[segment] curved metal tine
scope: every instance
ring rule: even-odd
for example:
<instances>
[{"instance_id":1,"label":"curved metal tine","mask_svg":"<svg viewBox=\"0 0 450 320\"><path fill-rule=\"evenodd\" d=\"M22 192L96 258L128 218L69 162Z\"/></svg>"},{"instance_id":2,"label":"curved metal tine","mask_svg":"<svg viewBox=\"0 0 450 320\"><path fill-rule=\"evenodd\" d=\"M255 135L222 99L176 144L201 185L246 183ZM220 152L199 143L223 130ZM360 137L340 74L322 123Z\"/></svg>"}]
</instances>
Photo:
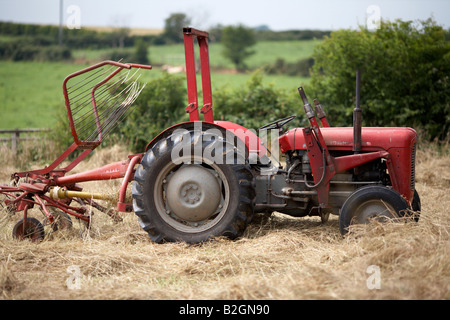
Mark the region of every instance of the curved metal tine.
<instances>
[{"instance_id":1,"label":"curved metal tine","mask_svg":"<svg viewBox=\"0 0 450 320\"><path fill-rule=\"evenodd\" d=\"M99 115L98 120L100 124L100 132L93 130L98 126L94 123L87 123L78 130L79 135L85 134L89 131L93 131L88 138L89 139L100 136L100 135L105 136L105 132L103 130L111 131L114 126L113 122L117 122L128 109L129 108L123 108L133 103L141 91L142 89L136 94L128 95L125 100L121 102L116 100L121 97L124 93L128 93L136 87L137 80L139 79L140 75L136 76L140 69L135 70L132 74L129 69L125 76L119 78L123 81L116 81L113 85L109 85L108 89L119 83L106 99L102 100L97 98L99 102L96 106ZM115 95L113 95L122 84L127 82L133 80L129 85L120 92ZM119 113L117 106L119 106L124 105ZM85 120L83 118L81 122Z\"/></svg>"},{"instance_id":2,"label":"curved metal tine","mask_svg":"<svg viewBox=\"0 0 450 320\"><path fill-rule=\"evenodd\" d=\"M113 95L110 96L106 99L102 101L97 105L97 109L99 112L99 120L102 124L101 127L105 127L103 126L106 125L104 120L109 118L112 114L117 113L117 107L124 103L117 98L121 98L124 92L128 92L130 87L135 83L133 82L117 94L113 96Z\"/></svg>"},{"instance_id":3,"label":"curved metal tine","mask_svg":"<svg viewBox=\"0 0 450 320\"><path fill-rule=\"evenodd\" d=\"M106 102L112 99L111 94L108 90L115 86L114 93L119 88L121 84L123 84L126 78L126 74L125 76L120 77L117 81L102 89L101 94L101 98L104 98L104 96L110 97L102 101L99 98L100 103L96 105L98 112L104 112L103 108L105 103ZM93 109L89 109L76 120L78 126L78 130L77 130L80 135L85 133L89 130L96 125L89 122L80 127L79 128L79 124L85 121L90 119L89 117L94 113ZM89 97L84 104L84 107L91 103L91 97ZM106 92L108 94L102 94ZM98 100L98 95L97 98Z\"/></svg>"},{"instance_id":4,"label":"curved metal tine","mask_svg":"<svg viewBox=\"0 0 450 320\"><path fill-rule=\"evenodd\" d=\"M71 98L68 100L72 100L80 96L81 94L82 96L77 100L75 101L70 101L70 105L75 104L81 100L85 99L84 100L82 103L82 105L86 103L87 99L90 103L90 96L88 95L86 99L86 95L82 95L83 94L87 92L87 91L91 91L92 87L93 86L87 86L87 89L86 89L74 97L69 97ZM107 69L101 74L93 79L92 79L86 83L83 84L83 86L86 85L106 74L112 69L116 67L115 66L111 66ZM76 111L79 107L80 106L73 108L72 112L72 114L74 110ZM120 62L122 59L119 60L119 61Z\"/></svg>"},{"instance_id":5,"label":"curved metal tine","mask_svg":"<svg viewBox=\"0 0 450 320\"><path fill-rule=\"evenodd\" d=\"M54 222L54 217L48 210L43 200L36 194L35 193L35 197L37 201L41 207L44 212L45 216L47 217L51 224L52 223Z\"/></svg>"},{"instance_id":6,"label":"curved metal tine","mask_svg":"<svg viewBox=\"0 0 450 320\"><path fill-rule=\"evenodd\" d=\"M85 78L74 84L68 88L67 89L67 93L70 94L68 90L85 81L99 72L104 69L102 65L97 72L96 70L93 74L92 74ZM112 65L108 65L110 66L102 73L105 74L110 70L116 67L117 66ZM91 80L87 83L91 82L99 77L100 77L100 75L94 79ZM124 59L122 58L117 62L120 62ZM79 89L77 89L71 92L72 93ZM93 70L91 70L87 72L91 72ZM80 76L79 74L78 76Z\"/></svg>"},{"instance_id":7,"label":"curved metal tine","mask_svg":"<svg viewBox=\"0 0 450 320\"><path fill-rule=\"evenodd\" d=\"M127 86L123 89L119 93L115 94L117 90L120 86L117 86L113 92L112 92L110 97L104 102L102 103L106 104L111 100L118 98L122 96L124 92L127 93L128 93L131 87L136 83L139 78L138 76L135 80L134 80ZM138 71L134 72L132 76L128 78L128 76L130 72L130 70L128 70L128 72L121 84L123 84L132 79L133 79L137 72Z\"/></svg>"},{"instance_id":8,"label":"curved metal tine","mask_svg":"<svg viewBox=\"0 0 450 320\"><path fill-rule=\"evenodd\" d=\"M132 103L135 101L145 86L145 84L140 87L136 80L119 93L116 97L120 95L124 92L128 94L125 99L121 103L120 100L115 100L115 102L109 109L110 112L106 112L102 114L102 120L101 129L103 138L107 136L117 125L120 122L125 118L126 114L130 111Z\"/></svg>"},{"instance_id":9,"label":"curved metal tine","mask_svg":"<svg viewBox=\"0 0 450 320\"><path fill-rule=\"evenodd\" d=\"M97 71L85 78L77 82L71 86L67 88L67 93L69 96L69 94L74 92L79 89L77 89L71 92L69 92L69 88L70 89L85 81L96 74L102 70L104 66L100 66L98 71ZM106 73L113 68L117 66L112 65L108 65L110 66L102 73L104 74ZM122 58L117 62L120 62L124 59ZM93 71L91 70L86 73ZM95 78L95 79L99 77L99 76ZM79 76L82 74L78 75ZM90 82L93 80L89 81Z\"/></svg>"},{"instance_id":10,"label":"curved metal tine","mask_svg":"<svg viewBox=\"0 0 450 320\"><path fill-rule=\"evenodd\" d=\"M111 125L109 125L104 129L105 133L104 134L105 136L109 134L115 127L119 123L124 120L129 112L131 112L132 103L135 101L145 86L144 84L140 89L138 87L128 98L127 96L126 106L122 108L119 114L115 115L114 124L111 120Z\"/></svg>"},{"instance_id":11,"label":"curved metal tine","mask_svg":"<svg viewBox=\"0 0 450 320\"><path fill-rule=\"evenodd\" d=\"M75 101L70 101L71 105L76 103L84 99L84 101L82 101L80 105L74 107L74 110L73 108L72 113L73 115L75 110L76 111L81 106L87 103L91 103L91 99L90 95L83 95L82 97ZM77 97L81 95L82 93L86 93L88 90L89 92L92 90L92 86L89 86L88 88L78 95L77 96ZM103 89L100 94L106 90L110 88L111 87L107 87ZM120 78L119 80L115 83L120 82ZM113 86L114 84L110 85ZM73 99L75 98L70 98Z\"/></svg>"},{"instance_id":12,"label":"curved metal tine","mask_svg":"<svg viewBox=\"0 0 450 320\"><path fill-rule=\"evenodd\" d=\"M103 65L102 67L98 68L99 69L93 72L87 72L88 74L88 76L84 78L81 77L82 79L68 87L67 88L67 93L69 94L77 90L76 87L80 84L84 82L90 78L103 71L104 69ZM76 89L74 91L70 92L69 90L74 88ZM78 76L76 76L69 80L69 81L76 78ZM80 74L82 75L77 75L79 76L86 75L84 74ZM111 67L112 66L108 67L111 68ZM106 71L103 72L106 73ZM89 74L90 73L92 74Z\"/></svg>"},{"instance_id":13,"label":"curved metal tine","mask_svg":"<svg viewBox=\"0 0 450 320\"><path fill-rule=\"evenodd\" d=\"M74 115L79 114L77 120L76 118L74 122L77 128L77 132L78 131L84 128L83 122L85 122L88 118L89 120L91 115L94 111L94 110L91 105L92 101L90 97L84 103L82 107L78 108L73 114ZM105 99L103 98L108 97L110 88L106 87L101 91L100 101L104 101ZM99 104L97 104L97 111L101 110L101 108L99 108ZM84 112L80 114L79 113L79 112ZM99 99L99 97L96 98Z\"/></svg>"},{"instance_id":14,"label":"curved metal tine","mask_svg":"<svg viewBox=\"0 0 450 320\"><path fill-rule=\"evenodd\" d=\"M101 89L99 95L97 95L97 100L99 97L102 98L109 93L110 95L109 90L116 85L118 86L114 89L115 92L119 86L123 83L124 76L117 78L119 79L115 82L110 84ZM86 99L71 113L74 115L83 110L88 106L90 106L92 102L91 96L90 95L86 97ZM84 121L84 118L89 117L89 114L94 111L90 107L86 112L78 117L74 122L79 123Z\"/></svg>"},{"instance_id":15,"label":"curved metal tine","mask_svg":"<svg viewBox=\"0 0 450 320\"><path fill-rule=\"evenodd\" d=\"M120 122L125 118L127 113L129 113L132 105L140 94L146 85L147 84L143 84L139 89L139 84L136 82L134 82L130 93L127 97L123 103L125 103L124 106L119 114L115 116L117 120L115 120L116 124ZM114 126L112 125L108 127L110 128L105 128L106 134L110 134L108 133L113 130Z\"/></svg>"},{"instance_id":16,"label":"curved metal tine","mask_svg":"<svg viewBox=\"0 0 450 320\"><path fill-rule=\"evenodd\" d=\"M88 84L94 81L110 71L115 66L110 66L110 67L106 69L103 73L101 73L97 76L86 82L85 81L89 79L91 77L95 75L100 72L104 68L100 68L100 70L85 78L81 80L75 84L69 88L67 90L67 94L70 95L72 94L81 88L85 87ZM86 91L90 89L90 87L87 88L87 89L77 94L76 96L70 98L73 99L74 99L86 92ZM72 88L79 84L81 84L79 87L70 92L69 91L70 88Z\"/></svg>"},{"instance_id":17,"label":"curved metal tine","mask_svg":"<svg viewBox=\"0 0 450 320\"><path fill-rule=\"evenodd\" d=\"M98 111L104 111L104 107L110 100L114 99L118 96L116 94L114 97L114 95L121 85L128 81L128 75L130 71L131 70L127 70L127 74L126 74L119 78L119 80L114 83L103 89L103 92L108 91L109 95L106 95L107 98L102 100L102 97L103 99L105 95L96 95L96 100L100 102L96 105ZM109 90L113 87L115 87L114 88L111 93ZM120 92L119 95L121 94Z\"/></svg>"},{"instance_id":18,"label":"curved metal tine","mask_svg":"<svg viewBox=\"0 0 450 320\"><path fill-rule=\"evenodd\" d=\"M130 105L134 102L139 95L145 85L141 88L139 90L139 86L136 81L134 81L128 86L124 89L118 94L114 97L116 102L111 106L108 109L113 111L108 113L104 113L104 117L103 118L109 117L114 114L118 114L117 111L118 108L115 106L119 105L121 109L128 109ZM123 93L127 94L127 95L124 100L120 102L120 100L116 99L115 98L116 98L123 95Z\"/></svg>"}]
</instances>

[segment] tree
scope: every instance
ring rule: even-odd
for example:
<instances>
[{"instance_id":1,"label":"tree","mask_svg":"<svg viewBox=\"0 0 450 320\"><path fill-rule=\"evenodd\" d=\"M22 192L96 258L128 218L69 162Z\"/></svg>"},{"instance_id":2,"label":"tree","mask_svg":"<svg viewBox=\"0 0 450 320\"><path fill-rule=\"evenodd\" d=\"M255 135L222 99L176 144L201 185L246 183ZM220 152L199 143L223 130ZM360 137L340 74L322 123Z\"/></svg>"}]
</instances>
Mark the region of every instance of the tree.
<instances>
[{"instance_id":1,"label":"tree","mask_svg":"<svg viewBox=\"0 0 450 320\"><path fill-rule=\"evenodd\" d=\"M113 42L113 48L118 48L121 50L123 50L125 46L125 41L129 36L131 30L130 29L127 25L128 25L128 20L125 16L117 15L113 17L112 21L113 29L111 33Z\"/></svg>"},{"instance_id":2,"label":"tree","mask_svg":"<svg viewBox=\"0 0 450 320\"><path fill-rule=\"evenodd\" d=\"M244 60L255 53L249 48L256 44L255 36L253 30L245 27L241 25L238 26L229 26L225 27L222 31L221 42L223 45L223 55L233 63L238 70L244 70L246 67Z\"/></svg>"},{"instance_id":3,"label":"tree","mask_svg":"<svg viewBox=\"0 0 450 320\"><path fill-rule=\"evenodd\" d=\"M409 126L424 129L430 139L438 138L445 139L448 135L450 124L450 43L445 40L446 31L430 19L425 21L415 22L410 21L382 22L380 28L373 32L361 27L360 30L341 30L334 32L316 47L314 55L315 64L312 70L310 91L326 106L334 125L352 125L352 113L355 103L355 72L358 68L362 72L361 95L361 103L365 125L372 126Z\"/></svg>"},{"instance_id":4,"label":"tree","mask_svg":"<svg viewBox=\"0 0 450 320\"><path fill-rule=\"evenodd\" d=\"M135 46L135 50L134 54L133 59L136 63L143 64L149 64L148 55L148 46L143 40L139 39L138 41L137 39Z\"/></svg>"},{"instance_id":5,"label":"tree","mask_svg":"<svg viewBox=\"0 0 450 320\"><path fill-rule=\"evenodd\" d=\"M183 42L183 35L182 31L183 27L188 27L192 20L183 13L174 13L169 16L165 21L165 26L163 36L166 42L173 42L178 43Z\"/></svg>"}]
</instances>

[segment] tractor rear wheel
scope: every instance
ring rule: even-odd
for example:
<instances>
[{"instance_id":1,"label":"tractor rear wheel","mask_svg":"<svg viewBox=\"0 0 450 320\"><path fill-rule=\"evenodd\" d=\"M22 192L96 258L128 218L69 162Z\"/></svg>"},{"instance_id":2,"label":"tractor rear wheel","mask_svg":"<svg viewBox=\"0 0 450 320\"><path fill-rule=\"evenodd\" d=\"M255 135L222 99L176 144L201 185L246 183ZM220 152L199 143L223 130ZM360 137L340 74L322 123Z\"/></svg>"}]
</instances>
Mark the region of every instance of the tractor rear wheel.
<instances>
[{"instance_id":1,"label":"tractor rear wheel","mask_svg":"<svg viewBox=\"0 0 450 320\"><path fill-rule=\"evenodd\" d=\"M340 211L339 220L339 225L341 234L344 235L348 233L349 226L353 224L363 224L370 223L371 220L384 221L401 217L405 215L409 207L406 201L399 193L392 189L382 186L368 186L358 189L347 198Z\"/></svg>"},{"instance_id":2,"label":"tractor rear wheel","mask_svg":"<svg viewBox=\"0 0 450 320\"><path fill-rule=\"evenodd\" d=\"M133 201L133 207L141 226L156 243L182 241L189 243L199 243L213 238L222 236L233 239L242 235L253 214L253 201L255 196L253 176L248 166L234 147L218 136L195 132L187 131L180 137L175 133L155 144L145 155L136 171L132 189ZM208 155L220 156L214 160L227 160L234 159L232 164L220 161L212 161ZM172 159L175 153L178 159Z\"/></svg>"}]
</instances>

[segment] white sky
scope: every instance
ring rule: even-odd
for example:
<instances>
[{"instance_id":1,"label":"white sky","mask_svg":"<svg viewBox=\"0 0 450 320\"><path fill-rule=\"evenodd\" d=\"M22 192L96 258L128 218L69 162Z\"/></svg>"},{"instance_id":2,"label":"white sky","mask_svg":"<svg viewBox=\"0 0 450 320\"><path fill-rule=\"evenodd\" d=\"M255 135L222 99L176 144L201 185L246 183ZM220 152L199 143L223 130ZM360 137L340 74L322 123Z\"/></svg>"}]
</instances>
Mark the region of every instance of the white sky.
<instances>
[{"instance_id":1,"label":"white sky","mask_svg":"<svg viewBox=\"0 0 450 320\"><path fill-rule=\"evenodd\" d=\"M333 30L341 28L356 28L360 25L366 25L366 19L372 15L374 11L366 12L370 5L378 6L382 19L394 20L398 18L404 20L424 20L432 16L438 23L446 28L450 28L450 0L444 0L264 0L224 0L218 1L196 0L63 0L64 18L65 24L70 15L67 10L70 5L79 6L81 27L86 26L116 26L121 25L132 27L162 29L164 25L164 21L170 14L180 12L192 17L192 27L208 29L210 26L219 24L226 25L244 24L249 27L268 25L272 30L311 29ZM60 0L0 0L0 21L6 21L43 24L59 24L59 8Z\"/></svg>"}]
</instances>

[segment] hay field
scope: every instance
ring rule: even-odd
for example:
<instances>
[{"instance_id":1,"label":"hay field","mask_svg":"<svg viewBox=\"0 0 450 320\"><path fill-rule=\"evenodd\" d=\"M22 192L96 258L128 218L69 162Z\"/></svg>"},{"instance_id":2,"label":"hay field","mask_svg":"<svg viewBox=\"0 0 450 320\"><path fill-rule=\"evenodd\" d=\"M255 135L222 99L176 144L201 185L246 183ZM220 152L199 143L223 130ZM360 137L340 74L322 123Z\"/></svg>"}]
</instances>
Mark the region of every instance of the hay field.
<instances>
[{"instance_id":1,"label":"hay field","mask_svg":"<svg viewBox=\"0 0 450 320\"><path fill-rule=\"evenodd\" d=\"M51 234L41 243L13 240L11 236L12 227L20 218L20 213L9 219L2 213L0 227L0 299L182 299L218 300L223 299L291 300L296 299L450 299L450 193L450 162L448 147L445 155L429 150L419 150L417 157L417 189L422 199L422 214L419 223L396 224L392 223L355 227L345 239L339 234L337 217L333 216L323 225L318 217L296 218L275 214L270 219L256 218L241 239L234 241L222 240L191 246L181 243L160 245L152 243L140 228L133 213L123 214L124 221L118 224L101 212L95 212L93 227L87 231L75 221L73 231L61 231ZM92 158L79 165L78 172L127 158L127 151L122 147L118 146L97 151ZM11 164L12 157L2 150L0 181L7 182L10 174L16 170ZM90 183L85 189L93 190L118 188L118 183ZM375 265L379 273L379 287L373 287L373 269Z\"/></svg>"}]
</instances>

